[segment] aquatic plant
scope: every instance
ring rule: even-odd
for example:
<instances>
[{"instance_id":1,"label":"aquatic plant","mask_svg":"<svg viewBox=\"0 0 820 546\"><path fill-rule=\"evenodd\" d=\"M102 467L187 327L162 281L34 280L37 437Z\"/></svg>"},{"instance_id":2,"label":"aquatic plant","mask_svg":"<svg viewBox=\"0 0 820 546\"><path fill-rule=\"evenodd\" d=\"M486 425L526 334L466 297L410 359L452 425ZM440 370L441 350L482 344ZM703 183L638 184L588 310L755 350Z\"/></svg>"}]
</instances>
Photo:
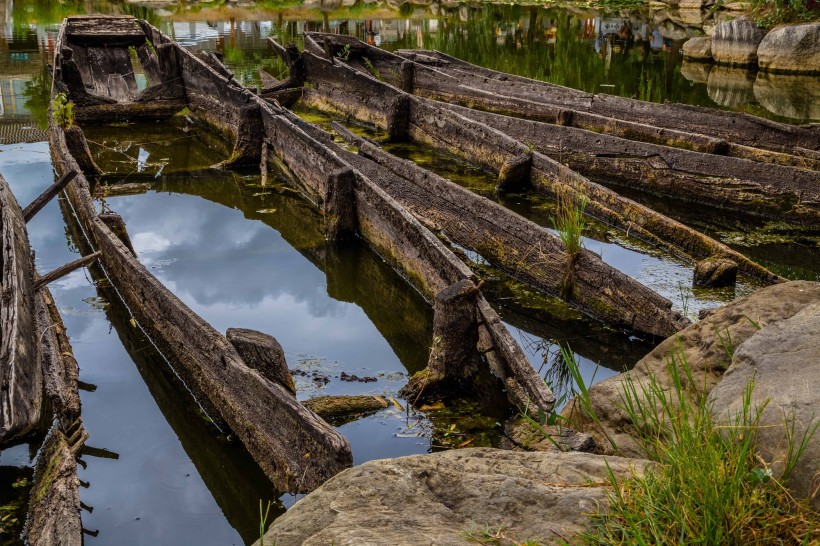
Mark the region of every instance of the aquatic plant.
<instances>
[{"instance_id":1,"label":"aquatic plant","mask_svg":"<svg viewBox=\"0 0 820 546\"><path fill-rule=\"evenodd\" d=\"M269 514L272 503L269 499L268 503L263 512L263 504L261 498L259 501L259 540L260 546L265 546L265 538L264 536L267 529L267 521L269 517ZM275 546L275 540L274 543L270 546Z\"/></svg>"},{"instance_id":2,"label":"aquatic plant","mask_svg":"<svg viewBox=\"0 0 820 546\"><path fill-rule=\"evenodd\" d=\"M566 191L559 195L556 213L553 223L561 240L564 244L566 252L571 255L578 254L582 248L581 236L586 224L586 218L584 214L589 198L583 193L576 191Z\"/></svg>"},{"instance_id":3,"label":"aquatic plant","mask_svg":"<svg viewBox=\"0 0 820 546\"><path fill-rule=\"evenodd\" d=\"M58 124L61 128L66 129L70 127L74 124L73 103L67 99L66 93L58 93L51 102L52 118L54 122Z\"/></svg>"}]
</instances>

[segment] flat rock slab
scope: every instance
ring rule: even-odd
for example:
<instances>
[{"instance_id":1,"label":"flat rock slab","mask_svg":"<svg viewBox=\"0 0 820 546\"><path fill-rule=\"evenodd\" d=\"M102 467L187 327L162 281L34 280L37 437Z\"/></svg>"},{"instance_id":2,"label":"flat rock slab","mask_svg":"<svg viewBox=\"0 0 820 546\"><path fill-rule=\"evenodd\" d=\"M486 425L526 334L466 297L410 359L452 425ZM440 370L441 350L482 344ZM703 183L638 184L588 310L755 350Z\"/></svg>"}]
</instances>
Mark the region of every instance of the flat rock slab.
<instances>
[{"instance_id":1,"label":"flat rock slab","mask_svg":"<svg viewBox=\"0 0 820 546\"><path fill-rule=\"evenodd\" d=\"M794 433L798 443L820 419L820 303L809 306L791 318L765 327L750 337L736 352L731 365L720 382L710 394L714 414L720 423L732 424L743 408L743 396L748 384L753 381L752 408L768 402L762 412L758 438L758 449L777 477L782 476L788 453L787 427L794 425ZM790 476L788 486L796 498L812 499L814 509L820 509L820 496L815 495L820 487L820 434L814 434L809 440L807 447Z\"/></svg>"},{"instance_id":2,"label":"flat rock slab","mask_svg":"<svg viewBox=\"0 0 820 546\"><path fill-rule=\"evenodd\" d=\"M265 543L279 546L312 545L433 545L440 546L474 544L470 536L478 536L482 530L500 531L509 542L519 543L529 539L542 544L554 544L571 539L575 533L588 529L591 523L587 515L607 501L608 485L606 463L619 478L645 469L647 461L578 453L535 453L476 448L374 461L346 470L300 501L273 524L265 536Z\"/></svg>"}]
</instances>

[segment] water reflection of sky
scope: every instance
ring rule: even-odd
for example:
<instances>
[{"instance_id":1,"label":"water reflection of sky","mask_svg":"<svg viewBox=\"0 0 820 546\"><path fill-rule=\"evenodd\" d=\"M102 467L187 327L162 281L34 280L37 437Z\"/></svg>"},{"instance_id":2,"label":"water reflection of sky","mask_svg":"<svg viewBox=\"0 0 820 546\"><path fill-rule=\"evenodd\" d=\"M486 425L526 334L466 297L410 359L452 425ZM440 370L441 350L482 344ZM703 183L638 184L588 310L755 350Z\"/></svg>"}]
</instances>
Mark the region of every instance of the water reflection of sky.
<instances>
[{"instance_id":1,"label":"water reflection of sky","mask_svg":"<svg viewBox=\"0 0 820 546\"><path fill-rule=\"evenodd\" d=\"M88 468L79 468L79 478L90 486L81 490L81 500L94 511L83 511L83 524L86 529L100 532L98 537L85 537L86 544L242 544L239 534L229 524L170 426L158 408L140 375L102 311L91 305L98 293L84 271L79 271L50 286L63 318L80 368L80 380L98 387L94 392L81 391L84 425L91 435L87 445L112 450L121 456L118 460L84 457ZM0 171L9 183L23 207L54 181L47 142L23 145L0 146ZM67 244L63 218L54 200L27 224L30 240L37 254L37 268L42 274L77 257ZM255 511L257 499L248 499L247 511ZM2 461L7 464L5 451Z\"/></svg>"}]
</instances>

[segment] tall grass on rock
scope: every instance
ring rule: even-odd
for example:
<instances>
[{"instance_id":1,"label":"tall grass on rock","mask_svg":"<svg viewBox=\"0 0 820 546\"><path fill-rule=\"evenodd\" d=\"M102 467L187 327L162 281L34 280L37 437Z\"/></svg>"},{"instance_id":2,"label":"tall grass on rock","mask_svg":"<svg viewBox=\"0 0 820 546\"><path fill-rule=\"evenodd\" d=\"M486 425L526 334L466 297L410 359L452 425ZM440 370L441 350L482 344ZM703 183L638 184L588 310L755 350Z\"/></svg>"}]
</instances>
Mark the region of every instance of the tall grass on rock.
<instances>
[{"instance_id":1,"label":"tall grass on rock","mask_svg":"<svg viewBox=\"0 0 820 546\"><path fill-rule=\"evenodd\" d=\"M620 482L610 473L613 490L609 512L594 515L595 528L581 537L581 542L592 545L662 545L695 544L735 545L764 544L817 544L820 539L820 516L809 508L808 502L793 499L786 488L789 472L777 477L757 452L757 439L761 414L765 406L753 407L751 402L754 383L748 385L744 394L742 411L730 426L720 427L716 425L705 393L695 387L691 370L681 349L667 359L668 386L652 375L648 384L639 387L627 379L623 396L624 405L638 431L647 457L660 463L639 476ZM793 439L788 470L801 455L809 436L816 432L816 424L804 438Z\"/></svg>"}]
</instances>

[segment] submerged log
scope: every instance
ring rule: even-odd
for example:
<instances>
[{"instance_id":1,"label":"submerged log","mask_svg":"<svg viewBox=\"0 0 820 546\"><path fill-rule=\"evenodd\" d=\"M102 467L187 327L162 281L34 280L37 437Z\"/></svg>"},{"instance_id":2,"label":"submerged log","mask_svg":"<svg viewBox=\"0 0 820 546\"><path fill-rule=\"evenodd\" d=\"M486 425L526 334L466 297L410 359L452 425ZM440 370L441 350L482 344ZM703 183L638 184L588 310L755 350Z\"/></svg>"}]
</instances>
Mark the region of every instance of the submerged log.
<instances>
[{"instance_id":1,"label":"submerged log","mask_svg":"<svg viewBox=\"0 0 820 546\"><path fill-rule=\"evenodd\" d=\"M338 425L353 420L357 417L375 412L388 407L389 403L382 396L351 395L353 396L322 396L311 398L305 401L304 405L325 419L333 422Z\"/></svg>"},{"instance_id":2,"label":"submerged log","mask_svg":"<svg viewBox=\"0 0 820 546\"><path fill-rule=\"evenodd\" d=\"M179 300L146 269L97 215L86 178L82 173L67 189L68 198L93 250L102 250L101 263L143 329L169 355L180 376L216 424L235 433L260 467L282 491L302 492L311 490L352 462L349 444L341 435L295 400L291 393L248 366L229 342ZM262 132L243 128L243 120L252 125L259 122L259 109L265 104L243 88L221 76L201 60L179 47L147 23L139 22L143 37L159 51L163 76L183 81L187 102L193 113L222 128L239 142L234 154L244 160L259 159ZM66 131L52 123L48 132L55 167L60 173L79 169L66 140ZM54 95L60 87L59 74L55 72Z\"/></svg>"},{"instance_id":3,"label":"submerged log","mask_svg":"<svg viewBox=\"0 0 820 546\"><path fill-rule=\"evenodd\" d=\"M751 115L672 103L660 104L601 94L594 94L479 67L436 51L400 50L394 54L365 44L353 37L307 32L305 39L306 50L322 57L328 49L335 54L346 46L350 52L348 62L369 72L375 69L385 81L400 88L405 84L407 69L402 63L413 62L413 94L449 103L539 121L582 128L632 139L691 149L713 154L734 156L771 162L798 165L804 158L811 162L820 161L820 124L797 126L774 122ZM781 153L768 153L764 150L770 150L798 157L786 157Z\"/></svg>"},{"instance_id":4,"label":"submerged log","mask_svg":"<svg viewBox=\"0 0 820 546\"><path fill-rule=\"evenodd\" d=\"M22 212L6 181L0 175L0 278L2 289L0 301L0 410L0 446L27 434L40 420L43 404L43 375L38 359L39 332L36 323L34 276L34 266Z\"/></svg>"},{"instance_id":5,"label":"submerged log","mask_svg":"<svg viewBox=\"0 0 820 546\"><path fill-rule=\"evenodd\" d=\"M355 164L409 210L459 245L474 251L513 277L557 297L562 296L568 264L573 260L576 264L572 291L568 295L567 302L590 316L607 323L640 332L663 337L673 334L689 322L671 309L671 302L602 262L598 257L586 250L574 258L566 252L559 238L543 228L494 203L419 167L414 163L394 157L373 144L352 134L337 124L333 128L346 139L358 146L360 155L372 161L372 167L363 162Z\"/></svg>"},{"instance_id":6,"label":"submerged log","mask_svg":"<svg viewBox=\"0 0 820 546\"><path fill-rule=\"evenodd\" d=\"M471 162L499 173L505 163L531 151L527 146L484 124L476 122L442 107L436 107L417 97L408 96L396 88L363 75L340 63L331 63L306 51L303 55L307 79L313 86L305 90L304 99L307 103L320 109L344 113L386 129L388 122L385 115L386 108L399 94L408 97L410 106L409 138L459 155ZM780 281L778 277L727 246L589 180L538 152L532 152L530 185L553 198L569 193L582 193L590 199L586 212L604 222L674 254L694 260L718 254L736 261L742 272L768 283Z\"/></svg>"}]
</instances>

